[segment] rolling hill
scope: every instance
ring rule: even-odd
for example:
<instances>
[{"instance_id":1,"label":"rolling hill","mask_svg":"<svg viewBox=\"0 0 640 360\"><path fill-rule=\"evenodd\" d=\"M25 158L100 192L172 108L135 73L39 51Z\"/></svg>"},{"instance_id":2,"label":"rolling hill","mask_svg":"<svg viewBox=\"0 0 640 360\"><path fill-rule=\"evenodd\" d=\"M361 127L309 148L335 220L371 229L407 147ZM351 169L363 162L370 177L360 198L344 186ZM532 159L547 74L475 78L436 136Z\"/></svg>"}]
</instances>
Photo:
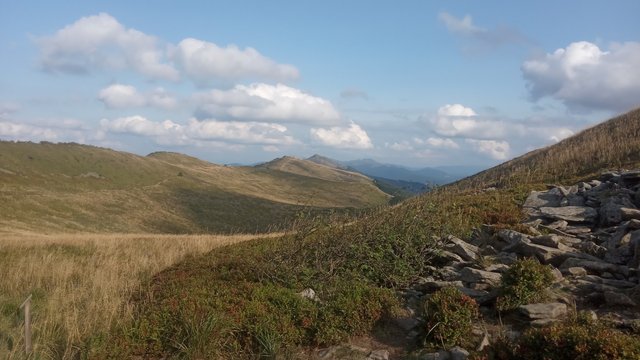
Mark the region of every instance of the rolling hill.
<instances>
[{"instance_id":1,"label":"rolling hill","mask_svg":"<svg viewBox=\"0 0 640 360\"><path fill-rule=\"evenodd\" d=\"M514 185L561 182L570 182L583 178L587 178L598 175L601 171L640 167L640 108L639 108L587 129L554 145L532 151L521 156L467 178L461 180L454 185L459 188L498 187L508 187Z\"/></svg>"},{"instance_id":2,"label":"rolling hill","mask_svg":"<svg viewBox=\"0 0 640 360\"><path fill-rule=\"evenodd\" d=\"M192 328L192 320L201 314L209 314L215 321L206 330L205 342L190 345L198 351L213 357L254 358L266 353L277 354L340 343L356 337L380 335L389 329L375 329L397 306L394 289L404 289L438 270L439 250L450 235L464 239L483 224L495 230L522 227L521 204L530 190L548 181L567 182L599 173L603 170L640 166L640 110L634 110L582 132L555 145L532 152L476 175L396 205L365 214L348 222L303 224L297 233L280 238L246 243L183 262L156 275L148 288L149 293L133 303L139 316L124 332L114 333L109 352L115 356L149 354L158 357L180 356L182 350L175 347L173 342L160 336L150 336L146 324L157 324L153 334L164 334L168 337ZM477 191L488 186L495 186L494 191ZM210 301L213 292L218 295L215 301ZM286 334L281 337L271 334Z\"/></svg>"},{"instance_id":3,"label":"rolling hill","mask_svg":"<svg viewBox=\"0 0 640 360\"><path fill-rule=\"evenodd\" d=\"M264 231L292 218L303 209L362 208L386 204L391 196L379 190L370 179L360 175L325 167L305 172L303 168L285 170L267 166L247 167L231 167L218 165L180 154L163 152L142 156L87 145L19 142L2 142L0 148L0 227L5 230L57 232L73 231L94 232L157 232L186 233L249 231Z\"/></svg>"}]
</instances>

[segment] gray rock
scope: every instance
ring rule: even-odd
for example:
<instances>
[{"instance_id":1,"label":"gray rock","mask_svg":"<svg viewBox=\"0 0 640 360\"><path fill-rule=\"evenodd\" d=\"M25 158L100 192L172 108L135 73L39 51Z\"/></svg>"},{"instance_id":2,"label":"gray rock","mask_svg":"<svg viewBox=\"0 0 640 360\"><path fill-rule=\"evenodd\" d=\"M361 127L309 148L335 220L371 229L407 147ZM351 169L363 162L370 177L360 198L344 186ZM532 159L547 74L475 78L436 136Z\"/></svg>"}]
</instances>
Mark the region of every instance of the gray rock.
<instances>
[{"instance_id":1,"label":"gray rock","mask_svg":"<svg viewBox=\"0 0 640 360\"><path fill-rule=\"evenodd\" d=\"M554 248L558 248L558 246L560 243L560 239L558 235L554 234L547 234L549 235L538 236L531 238L530 241L535 244L541 245Z\"/></svg>"},{"instance_id":2,"label":"gray rock","mask_svg":"<svg viewBox=\"0 0 640 360\"><path fill-rule=\"evenodd\" d=\"M608 279L592 275L587 275L581 278L584 280L589 281L594 283L601 284L618 288L632 288L636 286L636 284L632 282L624 280Z\"/></svg>"},{"instance_id":3,"label":"gray rock","mask_svg":"<svg viewBox=\"0 0 640 360\"><path fill-rule=\"evenodd\" d=\"M563 196L560 192L556 191L544 191L540 192L536 191L532 191L523 204L523 208L533 208L538 209L542 207L555 207L559 206Z\"/></svg>"},{"instance_id":4,"label":"gray rock","mask_svg":"<svg viewBox=\"0 0 640 360\"><path fill-rule=\"evenodd\" d=\"M612 264L599 260L591 260L575 258L568 258L561 264L560 268L564 269L572 267L582 267L589 271L600 274L604 272L619 273L625 276L629 276L629 267Z\"/></svg>"},{"instance_id":5,"label":"gray rock","mask_svg":"<svg viewBox=\"0 0 640 360\"><path fill-rule=\"evenodd\" d=\"M447 239L448 244L445 244L445 248L457 255L461 257L464 261L473 261L478 258L479 248L453 236L449 236Z\"/></svg>"},{"instance_id":6,"label":"gray rock","mask_svg":"<svg viewBox=\"0 0 640 360\"><path fill-rule=\"evenodd\" d=\"M388 360L389 358L389 352L386 350L374 350L368 355L367 360Z\"/></svg>"},{"instance_id":7,"label":"gray rock","mask_svg":"<svg viewBox=\"0 0 640 360\"><path fill-rule=\"evenodd\" d=\"M635 207L633 203L628 195L618 195L618 196L606 198L601 204L599 211L601 221L604 225L608 225L617 224L623 221L623 213L622 209L627 208L631 209Z\"/></svg>"},{"instance_id":8,"label":"gray rock","mask_svg":"<svg viewBox=\"0 0 640 360\"><path fill-rule=\"evenodd\" d=\"M533 304L523 305L519 307L520 312L526 316L531 319L553 319L561 317L567 315L567 308L566 304L560 303L539 303Z\"/></svg>"},{"instance_id":9,"label":"gray rock","mask_svg":"<svg viewBox=\"0 0 640 360\"><path fill-rule=\"evenodd\" d=\"M547 319L537 319L530 322L529 325L536 328L540 328L548 326L554 323L559 321L559 319L551 319L545 318Z\"/></svg>"},{"instance_id":10,"label":"gray rock","mask_svg":"<svg viewBox=\"0 0 640 360\"><path fill-rule=\"evenodd\" d=\"M423 292L429 293L434 292L445 287L457 287L455 288L463 287L462 281L437 281L421 281L416 285L412 287L417 290Z\"/></svg>"},{"instance_id":11,"label":"gray rock","mask_svg":"<svg viewBox=\"0 0 640 360\"><path fill-rule=\"evenodd\" d=\"M598 214L596 210L592 208L584 206L567 206L563 207L541 207L540 210L542 216L553 219L558 220L565 220L571 222L594 222L597 218Z\"/></svg>"},{"instance_id":12,"label":"gray rock","mask_svg":"<svg viewBox=\"0 0 640 360\"><path fill-rule=\"evenodd\" d=\"M604 294L605 301L607 305L611 306L630 307L634 307L638 305L630 298L626 295L619 292L611 291L605 291Z\"/></svg>"},{"instance_id":13,"label":"gray rock","mask_svg":"<svg viewBox=\"0 0 640 360\"><path fill-rule=\"evenodd\" d=\"M529 236L516 231L512 230L503 229L498 232L497 237L505 242L510 245L522 242L529 242L530 238Z\"/></svg>"},{"instance_id":14,"label":"gray rock","mask_svg":"<svg viewBox=\"0 0 640 360\"><path fill-rule=\"evenodd\" d=\"M439 261L443 261L446 263L456 262L460 262L464 261L460 256L454 253L449 251L444 250L438 253L437 253L436 257Z\"/></svg>"},{"instance_id":15,"label":"gray rock","mask_svg":"<svg viewBox=\"0 0 640 360\"><path fill-rule=\"evenodd\" d=\"M557 267L561 264L568 258L573 257L584 258L590 256L588 255L574 252L567 249L558 249L535 244L529 242L521 241L505 248L504 250L517 253L519 255L527 257L534 257L544 264L551 264Z\"/></svg>"},{"instance_id":16,"label":"gray rock","mask_svg":"<svg viewBox=\"0 0 640 360\"><path fill-rule=\"evenodd\" d=\"M310 288L307 288L302 291L298 293L298 295L306 299L314 301L319 302L320 300L317 296L315 291L314 290Z\"/></svg>"},{"instance_id":17,"label":"gray rock","mask_svg":"<svg viewBox=\"0 0 640 360\"><path fill-rule=\"evenodd\" d=\"M451 358L451 360L466 360L470 354L467 350L458 346L451 348L449 351Z\"/></svg>"},{"instance_id":18,"label":"gray rock","mask_svg":"<svg viewBox=\"0 0 640 360\"><path fill-rule=\"evenodd\" d=\"M636 220L640 220L640 210L632 208L623 207L623 208L619 209L623 220L630 220L634 219Z\"/></svg>"},{"instance_id":19,"label":"gray rock","mask_svg":"<svg viewBox=\"0 0 640 360\"><path fill-rule=\"evenodd\" d=\"M484 269L485 271L494 272L503 273L509 269L509 266L501 263L496 263L488 266Z\"/></svg>"},{"instance_id":20,"label":"gray rock","mask_svg":"<svg viewBox=\"0 0 640 360\"><path fill-rule=\"evenodd\" d=\"M563 230L567 227L568 223L567 221L563 220L557 220L546 226L549 228L559 230Z\"/></svg>"},{"instance_id":21,"label":"gray rock","mask_svg":"<svg viewBox=\"0 0 640 360\"><path fill-rule=\"evenodd\" d=\"M568 267L570 268L562 269L561 271L564 276L581 277L585 276L587 275L587 271L585 268L581 267Z\"/></svg>"},{"instance_id":22,"label":"gray rock","mask_svg":"<svg viewBox=\"0 0 640 360\"><path fill-rule=\"evenodd\" d=\"M496 286L500 284L501 278L501 274L497 273L480 270L468 267L463 269L460 273L460 280L467 283L482 283L491 285Z\"/></svg>"}]
</instances>

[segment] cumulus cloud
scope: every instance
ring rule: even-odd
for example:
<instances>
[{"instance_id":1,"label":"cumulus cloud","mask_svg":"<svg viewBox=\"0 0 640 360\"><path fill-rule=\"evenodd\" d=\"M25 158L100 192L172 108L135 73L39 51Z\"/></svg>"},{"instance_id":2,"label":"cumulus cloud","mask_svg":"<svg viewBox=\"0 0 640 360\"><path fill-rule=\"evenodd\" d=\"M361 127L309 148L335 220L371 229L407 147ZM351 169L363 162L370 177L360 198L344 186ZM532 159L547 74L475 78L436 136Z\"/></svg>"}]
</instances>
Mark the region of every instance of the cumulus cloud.
<instances>
[{"instance_id":1,"label":"cumulus cloud","mask_svg":"<svg viewBox=\"0 0 640 360\"><path fill-rule=\"evenodd\" d=\"M326 146L345 149L369 149L373 147L372 143L366 131L356 124L352 122L349 127L332 127L327 129L321 128L314 128L310 129L311 138L316 142Z\"/></svg>"},{"instance_id":2,"label":"cumulus cloud","mask_svg":"<svg viewBox=\"0 0 640 360\"><path fill-rule=\"evenodd\" d=\"M129 85L113 84L103 89L99 92L98 99L104 103L108 108L121 108L140 107L146 105L146 98L140 94L135 87Z\"/></svg>"},{"instance_id":3,"label":"cumulus cloud","mask_svg":"<svg viewBox=\"0 0 640 360\"><path fill-rule=\"evenodd\" d=\"M467 14L462 18L458 18L446 12L440 12L437 17L446 27L448 31L465 39L471 41L470 45L465 50L478 51L490 50L507 44L518 43L527 43L531 41L528 38L515 29L505 26L498 27L493 29L489 29L475 25L471 16Z\"/></svg>"},{"instance_id":4,"label":"cumulus cloud","mask_svg":"<svg viewBox=\"0 0 640 360\"><path fill-rule=\"evenodd\" d=\"M39 63L43 70L54 73L85 74L100 70L114 69L119 70L133 70L151 79L176 81L180 79L182 71L186 77L201 85L217 80L236 80L249 78L285 81L299 78L299 70L292 65L278 63L250 47L242 49L235 45L222 47L210 42L187 37L176 45L162 42L155 37L135 29L126 27L109 14L101 13L97 15L84 17L52 34L34 39L40 50Z\"/></svg>"},{"instance_id":5,"label":"cumulus cloud","mask_svg":"<svg viewBox=\"0 0 640 360\"><path fill-rule=\"evenodd\" d=\"M159 144L168 145L195 145L201 142L214 141L222 141L241 144L284 145L289 145L297 143L287 132L287 128L278 124L251 122L225 122L212 119L201 121L194 118L189 120L186 125L176 123L170 120L158 122L150 120L142 116L137 115L112 120L106 119L101 119L101 131L106 132L138 135L151 138Z\"/></svg>"},{"instance_id":6,"label":"cumulus cloud","mask_svg":"<svg viewBox=\"0 0 640 360\"><path fill-rule=\"evenodd\" d=\"M505 123L498 121L478 119L476 112L472 109L459 104L448 104L439 108L437 116L431 120L434 132L439 135L449 137L457 137L483 139L489 139L502 138L507 135Z\"/></svg>"},{"instance_id":7,"label":"cumulus cloud","mask_svg":"<svg viewBox=\"0 0 640 360\"><path fill-rule=\"evenodd\" d=\"M553 52L525 61L521 68L531 97L536 100L547 96L561 101L571 108L580 108L603 109L618 111L627 110L640 104L640 46L639 42L629 42L611 45L607 51L601 50L597 45L584 41L572 43L565 48L558 49Z\"/></svg>"},{"instance_id":8,"label":"cumulus cloud","mask_svg":"<svg viewBox=\"0 0 640 360\"><path fill-rule=\"evenodd\" d=\"M60 137L60 133L54 129L44 127L18 123L10 121L0 121L0 135L3 139L14 140L33 140L37 141L44 140L56 140Z\"/></svg>"},{"instance_id":9,"label":"cumulus cloud","mask_svg":"<svg viewBox=\"0 0 640 360\"><path fill-rule=\"evenodd\" d=\"M505 160L509 157L510 151L510 144L506 141L482 140L466 139L466 142L472 145L478 152L489 155L492 158L496 160Z\"/></svg>"},{"instance_id":10,"label":"cumulus cloud","mask_svg":"<svg viewBox=\"0 0 640 360\"><path fill-rule=\"evenodd\" d=\"M328 100L308 94L298 89L289 87L282 84L272 85L261 83L256 83L249 85L237 85L231 90L214 90L196 95L195 99L200 105L195 115L200 118L216 117L244 121L264 121L287 122L317 125L336 125L340 123L341 117L339 113Z\"/></svg>"},{"instance_id":11,"label":"cumulus cloud","mask_svg":"<svg viewBox=\"0 0 640 360\"><path fill-rule=\"evenodd\" d=\"M233 79L252 78L269 79L283 81L299 78L299 71L294 66L286 64L280 64L261 54L256 50L250 47L242 49L232 44L226 47L221 47L213 43L192 38L188 38L183 40L169 52L174 62L183 68L186 75L197 83L205 83L217 79Z\"/></svg>"},{"instance_id":12,"label":"cumulus cloud","mask_svg":"<svg viewBox=\"0 0 640 360\"><path fill-rule=\"evenodd\" d=\"M164 62L164 55L155 37L143 33L137 30L125 27L109 14L101 13L94 16L84 17L58 31L53 36L47 36L35 39L40 49L40 64L45 71L54 72L80 74L89 73L97 69L132 69L150 78L170 80L178 80L180 74L173 66Z\"/></svg>"},{"instance_id":13,"label":"cumulus cloud","mask_svg":"<svg viewBox=\"0 0 640 360\"><path fill-rule=\"evenodd\" d=\"M106 107L114 109L128 108L148 106L152 106L167 109L173 109L177 104L177 100L160 87L154 89L151 93L145 94L141 94L133 85L113 84L103 89L99 92L98 99L104 103Z\"/></svg>"}]
</instances>

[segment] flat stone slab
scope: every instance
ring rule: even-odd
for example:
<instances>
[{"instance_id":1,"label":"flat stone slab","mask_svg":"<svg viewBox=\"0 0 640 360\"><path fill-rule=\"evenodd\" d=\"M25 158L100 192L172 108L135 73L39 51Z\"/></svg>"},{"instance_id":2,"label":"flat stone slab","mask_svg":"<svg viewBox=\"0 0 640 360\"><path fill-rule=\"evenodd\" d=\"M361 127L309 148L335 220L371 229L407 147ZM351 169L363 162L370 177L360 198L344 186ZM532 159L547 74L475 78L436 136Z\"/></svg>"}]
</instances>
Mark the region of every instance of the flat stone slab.
<instances>
[{"instance_id":1,"label":"flat stone slab","mask_svg":"<svg viewBox=\"0 0 640 360\"><path fill-rule=\"evenodd\" d=\"M498 273L490 272L466 267L460 271L460 278L463 282L472 283L484 283L489 284L495 286L499 285L502 275Z\"/></svg>"},{"instance_id":2,"label":"flat stone slab","mask_svg":"<svg viewBox=\"0 0 640 360\"><path fill-rule=\"evenodd\" d=\"M533 304L523 305L519 307L520 312L527 316L528 318L533 319L555 319L563 316L567 314L567 308L566 304L562 303L539 303Z\"/></svg>"},{"instance_id":3,"label":"flat stone slab","mask_svg":"<svg viewBox=\"0 0 640 360\"><path fill-rule=\"evenodd\" d=\"M598 216L598 212L594 209L590 207L582 206L566 206L562 207L541 207L540 210L541 215L545 217L557 220L564 220L572 222L594 222Z\"/></svg>"}]
</instances>

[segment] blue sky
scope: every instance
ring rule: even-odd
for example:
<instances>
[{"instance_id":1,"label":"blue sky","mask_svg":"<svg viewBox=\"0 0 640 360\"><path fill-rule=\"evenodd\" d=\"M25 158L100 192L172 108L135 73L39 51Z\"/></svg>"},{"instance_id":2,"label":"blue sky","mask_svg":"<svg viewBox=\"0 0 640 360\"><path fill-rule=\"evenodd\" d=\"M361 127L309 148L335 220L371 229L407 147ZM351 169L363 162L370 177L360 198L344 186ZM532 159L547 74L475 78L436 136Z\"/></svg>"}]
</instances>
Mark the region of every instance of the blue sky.
<instances>
[{"instance_id":1,"label":"blue sky","mask_svg":"<svg viewBox=\"0 0 640 360\"><path fill-rule=\"evenodd\" d=\"M457 165L490 166L542 146L546 146L619 113L640 106L640 26L636 20L640 5L638 1L541 1L531 2L477 1L332 1L312 2L290 1L178 2L70 1L64 2L0 1L0 131L0 139L86 143L142 154L160 150L183 152L219 163L253 163L284 155L304 157L317 153L344 160L366 158L412 166Z\"/></svg>"}]
</instances>

